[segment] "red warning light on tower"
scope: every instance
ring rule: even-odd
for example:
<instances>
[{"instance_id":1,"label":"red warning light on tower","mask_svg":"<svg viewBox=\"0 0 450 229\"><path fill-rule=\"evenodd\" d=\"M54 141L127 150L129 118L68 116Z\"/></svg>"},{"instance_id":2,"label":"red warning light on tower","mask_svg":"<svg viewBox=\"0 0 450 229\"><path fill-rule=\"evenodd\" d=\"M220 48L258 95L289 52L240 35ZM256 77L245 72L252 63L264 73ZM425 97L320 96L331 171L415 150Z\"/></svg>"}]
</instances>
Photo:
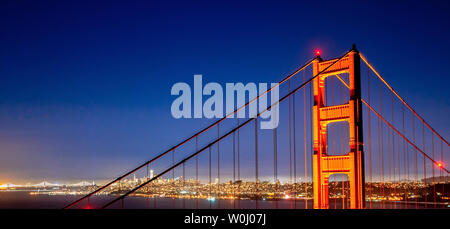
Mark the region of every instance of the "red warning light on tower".
<instances>
[{"instance_id":1,"label":"red warning light on tower","mask_svg":"<svg viewBox=\"0 0 450 229\"><path fill-rule=\"evenodd\" d=\"M320 56L321 52L318 48L315 52L316 55L319 56Z\"/></svg>"}]
</instances>

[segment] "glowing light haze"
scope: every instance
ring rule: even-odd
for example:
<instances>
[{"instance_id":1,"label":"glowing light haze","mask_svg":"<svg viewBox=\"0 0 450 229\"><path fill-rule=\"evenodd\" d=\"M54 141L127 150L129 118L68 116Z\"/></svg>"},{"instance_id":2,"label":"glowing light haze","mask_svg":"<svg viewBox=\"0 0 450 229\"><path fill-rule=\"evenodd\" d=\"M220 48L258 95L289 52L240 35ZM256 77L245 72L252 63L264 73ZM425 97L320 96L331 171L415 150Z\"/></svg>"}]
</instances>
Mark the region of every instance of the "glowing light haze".
<instances>
[{"instance_id":1,"label":"glowing light haze","mask_svg":"<svg viewBox=\"0 0 450 229\"><path fill-rule=\"evenodd\" d=\"M175 82L191 80L194 74L202 74L204 80L218 82L223 85L227 82L276 82L312 57L318 49L324 58L339 56L355 43L400 94L445 138L450 137L450 99L448 67L450 60L450 7L448 1L407 2L407 10L404 3L374 1L370 3L352 3L313 1L290 3L269 2L247 3L239 1L210 1L190 3L181 1L134 2L118 3L66 1L45 2L31 1L1 1L0 8L0 183L12 182L109 179L167 149L174 144L212 121L204 119L174 119L169 110L174 97L169 92Z\"/></svg>"}]
</instances>

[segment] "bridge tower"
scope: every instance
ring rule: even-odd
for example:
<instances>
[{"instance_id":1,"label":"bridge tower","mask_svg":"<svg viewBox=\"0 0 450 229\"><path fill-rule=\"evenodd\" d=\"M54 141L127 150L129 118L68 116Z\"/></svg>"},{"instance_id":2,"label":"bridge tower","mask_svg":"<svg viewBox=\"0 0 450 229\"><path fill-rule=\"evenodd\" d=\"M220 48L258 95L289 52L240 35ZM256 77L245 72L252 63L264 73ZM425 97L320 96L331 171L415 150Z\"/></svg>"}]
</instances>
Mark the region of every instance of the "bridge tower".
<instances>
[{"instance_id":1,"label":"bridge tower","mask_svg":"<svg viewBox=\"0 0 450 229\"><path fill-rule=\"evenodd\" d=\"M363 138L362 119L361 94L360 57L355 45L354 44L352 50L338 62L323 72L313 80L314 94L313 121L313 127L314 149L313 162L314 208L321 209L329 207L329 202L328 181L331 174L345 174L349 177L350 200L350 208L355 208L359 209L365 207L364 178ZM347 73L349 77L350 100L344 104L330 106L326 106L325 101L325 77ZM327 155L327 125L334 122L348 122L349 130L349 148L351 150L344 155ZM321 72L338 59L327 60L323 60L319 57L313 61L313 72L314 76Z\"/></svg>"}]
</instances>

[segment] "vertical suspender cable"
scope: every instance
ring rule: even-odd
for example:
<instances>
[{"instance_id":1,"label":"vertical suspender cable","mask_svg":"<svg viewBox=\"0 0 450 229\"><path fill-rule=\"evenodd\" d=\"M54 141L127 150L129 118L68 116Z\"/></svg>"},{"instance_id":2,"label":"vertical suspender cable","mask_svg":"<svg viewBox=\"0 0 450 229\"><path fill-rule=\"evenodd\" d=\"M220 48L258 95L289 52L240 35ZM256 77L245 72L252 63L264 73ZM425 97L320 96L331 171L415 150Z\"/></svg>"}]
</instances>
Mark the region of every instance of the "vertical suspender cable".
<instances>
[{"instance_id":1,"label":"vertical suspender cable","mask_svg":"<svg viewBox=\"0 0 450 229\"><path fill-rule=\"evenodd\" d=\"M427 197L428 193L427 191L426 170L426 158L427 157L423 156L423 160L424 178L424 185L425 193L424 191L425 199L425 208L427 208ZM424 128L425 126L423 121L422 123L422 136L423 152L425 152L425 133Z\"/></svg>"},{"instance_id":2,"label":"vertical suspender cable","mask_svg":"<svg viewBox=\"0 0 450 229\"><path fill-rule=\"evenodd\" d=\"M398 173L397 178L397 182L395 187L396 189L395 196L397 200L400 195L401 197L401 190L400 186L401 178L401 171L400 154L400 137L397 133L397 169ZM399 208L401 208L401 203L399 203ZM398 186L398 190L397 188Z\"/></svg>"},{"instance_id":3,"label":"vertical suspender cable","mask_svg":"<svg viewBox=\"0 0 450 229\"><path fill-rule=\"evenodd\" d=\"M212 207L212 200L211 202L212 194L212 190L211 173L211 167L212 169L211 160L211 147L209 147L209 195L208 200L209 198L209 205L211 209Z\"/></svg>"},{"instance_id":4,"label":"vertical suspender cable","mask_svg":"<svg viewBox=\"0 0 450 229\"><path fill-rule=\"evenodd\" d=\"M305 202L305 209L309 208L308 207L308 200L307 202L308 196L308 189L307 184L308 180L307 175L307 149L306 128L306 90L307 89L303 88L303 116L304 136L304 169L305 177L304 175ZM303 82L307 81L306 80L305 75L305 71L303 71Z\"/></svg>"},{"instance_id":5,"label":"vertical suspender cable","mask_svg":"<svg viewBox=\"0 0 450 229\"><path fill-rule=\"evenodd\" d=\"M235 132L233 132L233 182L237 181L236 180L236 173L235 175L236 168L235 164L236 156L235 141Z\"/></svg>"},{"instance_id":6,"label":"vertical suspender cable","mask_svg":"<svg viewBox=\"0 0 450 229\"><path fill-rule=\"evenodd\" d=\"M216 193L218 204L218 208L220 208L220 173L220 141L218 141L217 144L217 191L216 189L217 195ZM217 128L217 134L218 140L220 137L220 126L218 123Z\"/></svg>"},{"instance_id":7,"label":"vertical suspender cable","mask_svg":"<svg viewBox=\"0 0 450 229\"><path fill-rule=\"evenodd\" d=\"M432 163L431 162L432 166L431 168L432 170L432 175L433 179L432 177L433 193L433 198L434 206L436 209L436 191L435 186L436 188L435 177L435 171L434 166L436 166ZM432 157L435 161L434 144L434 135L435 134L431 133L432 141Z\"/></svg>"},{"instance_id":8,"label":"vertical suspender cable","mask_svg":"<svg viewBox=\"0 0 450 229\"><path fill-rule=\"evenodd\" d=\"M172 180L171 184L174 186L175 186L175 182L174 178L175 174L175 169L173 169L172 172ZM175 163L174 154L175 150L173 150L172 153L172 167ZM175 201L173 193L172 196L172 208L175 208Z\"/></svg>"},{"instance_id":9,"label":"vertical suspender cable","mask_svg":"<svg viewBox=\"0 0 450 229\"><path fill-rule=\"evenodd\" d=\"M412 181L411 183L410 168L411 166L410 161L410 157L409 146L410 145L406 144L406 148L407 164L407 176L408 184L408 188L407 190L409 194L411 188L412 189L414 188L412 187L411 187ZM409 197L409 196L408 194L407 198ZM408 199L407 199L407 203L408 203Z\"/></svg>"},{"instance_id":10,"label":"vertical suspender cable","mask_svg":"<svg viewBox=\"0 0 450 229\"><path fill-rule=\"evenodd\" d=\"M274 177L274 188L275 186L274 200L275 208L278 208L278 199L276 195L278 193L277 174L277 129L274 125L273 132L273 163L274 163L273 167ZM275 120L274 118L274 123L275 124Z\"/></svg>"},{"instance_id":11,"label":"vertical suspender cable","mask_svg":"<svg viewBox=\"0 0 450 229\"><path fill-rule=\"evenodd\" d=\"M393 180L391 184L391 187L393 184L393 189L394 197L396 196L395 176L396 175L395 162L395 134L393 129L392 132L392 165L393 171L392 169L393 175ZM392 123L394 126L394 99L393 94L391 94L392 110ZM395 209L396 207L396 202L394 198L394 207Z\"/></svg>"},{"instance_id":12,"label":"vertical suspender cable","mask_svg":"<svg viewBox=\"0 0 450 229\"><path fill-rule=\"evenodd\" d=\"M199 205L198 207L198 201L200 189L200 183L198 175L198 154L196 157L196 182L198 186L197 185L196 196L196 208L198 209ZM195 142L195 152L199 151L198 150L198 137L197 135Z\"/></svg>"},{"instance_id":13,"label":"vertical suspender cable","mask_svg":"<svg viewBox=\"0 0 450 229\"><path fill-rule=\"evenodd\" d=\"M259 186L258 169L258 120L259 119L255 118L255 182L256 198L256 202L255 200L256 205L256 209L258 209L259 190Z\"/></svg>"},{"instance_id":14,"label":"vertical suspender cable","mask_svg":"<svg viewBox=\"0 0 450 229\"><path fill-rule=\"evenodd\" d=\"M403 176L406 183L405 182L404 189L405 193L404 196L405 206L404 204L405 209L407 207L408 197L408 188L407 184L409 177L409 175L407 177L407 173L406 169L407 169L406 163L407 165L405 146L407 145L405 145L406 143L404 139L403 140L403 156L404 176ZM404 112L404 106L402 103L402 132L405 137L406 135L405 131ZM409 173L409 169L408 172Z\"/></svg>"},{"instance_id":15,"label":"vertical suspender cable","mask_svg":"<svg viewBox=\"0 0 450 229\"><path fill-rule=\"evenodd\" d=\"M235 163L236 153L235 144L236 146L235 141L235 131L233 131L233 186L232 184L233 192L233 208L236 208L236 201L234 201L235 197L235 191L236 179L235 170L236 172Z\"/></svg>"},{"instance_id":16,"label":"vertical suspender cable","mask_svg":"<svg viewBox=\"0 0 450 229\"><path fill-rule=\"evenodd\" d=\"M292 155L292 147L291 121L291 96L289 96L288 101L288 110L289 128L289 168L289 177L290 191L290 195L292 195ZM288 88L289 94L291 91L291 80L289 80L288 83ZM290 208L292 208L292 197L290 200Z\"/></svg>"},{"instance_id":17,"label":"vertical suspender cable","mask_svg":"<svg viewBox=\"0 0 450 229\"><path fill-rule=\"evenodd\" d=\"M289 131L289 169L290 179L290 183L292 186L292 137L291 114L291 97L290 95L288 99L288 103L289 109L288 107ZM290 84L291 82L289 79L288 83L289 93L291 92L291 88Z\"/></svg>"},{"instance_id":18,"label":"vertical suspender cable","mask_svg":"<svg viewBox=\"0 0 450 229\"><path fill-rule=\"evenodd\" d=\"M368 126L368 140L369 168L369 208L372 208L372 154L371 149L372 151L371 140L371 112L367 112ZM370 69L368 68L367 80L368 100L369 105L371 104L370 101Z\"/></svg>"},{"instance_id":19,"label":"vertical suspender cable","mask_svg":"<svg viewBox=\"0 0 450 229\"><path fill-rule=\"evenodd\" d=\"M296 208L297 192L297 185L296 166L296 124L295 119L296 121L295 115L296 117L295 110L295 94L292 95L293 102L292 106L293 114L293 158L294 172L293 170L294 178L294 196L295 194L294 203L294 208Z\"/></svg>"},{"instance_id":20,"label":"vertical suspender cable","mask_svg":"<svg viewBox=\"0 0 450 229\"><path fill-rule=\"evenodd\" d=\"M414 151L414 171L415 183L418 181L417 166L417 153L415 148ZM416 184L414 185L415 201L415 207L418 208L417 190L417 186ZM415 127L414 116L412 117L413 129L413 141L414 145L416 145L415 140Z\"/></svg>"},{"instance_id":21,"label":"vertical suspender cable","mask_svg":"<svg viewBox=\"0 0 450 229\"><path fill-rule=\"evenodd\" d=\"M238 169L238 180L241 180L240 175L240 129L238 129L237 132L237 153ZM239 118L237 118L237 126L239 126Z\"/></svg>"},{"instance_id":22,"label":"vertical suspender cable","mask_svg":"<svg viewBox=\"0 0 450 229\"><path fill-rule=\"evenodd\" d=\"M445 176L444 181L444 183L442 185L442 192L444 195L445 191L445 185L443 185L447 183L447 176ZM443 163L443 142L441 139L440 143L441 141L441 163ZM442 181L442 177L443 173L441 169L440 172L440 177Z\"/></svg>"},{"instance_id":23,"label":"vertical suspender cable","mask_svg":"<svg viewBox=\"0 0 450 229\"><path fill-rule=\"evenodd\" d=\"M184 162L182 166L183 172L183 182L182 180L183 184L183 188L185 189L186 188L185 183L185 164ZM181 197L183 198L183 208L185 208L185 197Z\"/></svg>"},{"instance_id":24,"label":"vertical suspender cable","mask_svg":"<svg viewBox=\"0 0 450 229\"><path fill-rule=\"evenodd\" d=\"M239 182L238 187L238 208L240 208L240 201L241 195L240 188L241 184L240 169L240 129L237 129L237 152L238 172L238 178ZM239 126L239 117L237 117L237 126Z\"/></svg>"},{"instance_id":25,"label":"vertical suspender cable","mask_svg":"<svg viewBox=\"0 0 450 229\"><path fill-rule=\"evenodd\" d=\"M390 128L385 128L387 129L387 133L386 138L387 136L387 140L388 146L387 144L388 152L388 181L387 183L388 187L387 193L388 191L387 201L389 205L389 208L392 208L391 193L392 195L392 186L391 169L391 149L390 144L391 146L390 133L391 132Z\"/></svg>"},{"instance_id":26,"label":"vertical suspender cable","mask_svg":"<svg viewBox=\"0 0 450 229\"><path fill-rule=\"evenodd\" d=\"M380 132L381 146L380 144L381 150L381 173L382 189L382 193L383 197L385 197L385 191L384 172L384 156L383 131L383 125L384 124L380 123ZM380 113L382 116L382 85L380 80L380 86L379 90L380 94ZM382 205L382 207L385 208L385 202L383 198ZM381 122L381 120L378 121Z\"/></svg>"}]
</instances>

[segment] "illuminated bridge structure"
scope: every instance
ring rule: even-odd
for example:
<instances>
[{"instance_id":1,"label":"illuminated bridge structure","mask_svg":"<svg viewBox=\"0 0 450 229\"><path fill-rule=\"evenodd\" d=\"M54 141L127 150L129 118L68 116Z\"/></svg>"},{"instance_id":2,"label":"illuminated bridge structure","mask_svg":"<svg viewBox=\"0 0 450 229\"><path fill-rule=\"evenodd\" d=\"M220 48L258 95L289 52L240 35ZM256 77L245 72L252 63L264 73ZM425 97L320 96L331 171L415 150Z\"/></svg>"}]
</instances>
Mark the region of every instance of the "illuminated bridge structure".
<instances>
[{"instance_id":1,"label":"illuminated bridge structure","mask_svg":"<svg viewBox=\"0 0 450 229\"><path fill-rule=\"evenodd\" d=\"M444 162L449 160L449 143L418 114L386 81L353 45L352 49L336 59L322 60L320 53L283 79L279 83L235 110L167 150L72 203L64 208L127 208L126 202L144 198L155 206L163 199L171 199L174 208L245 208L240 201L251 203L251 208L314 208L318 209L337 208L436 208L446 206L450 197L447 177L449 172ZM274 90L279 90L280 98L278 102L271 102L267 109L259 110L255 116L247 118L236 118L236 114L257 103L262 96L267 96ZM280 112L278 128L267 130L259 128L258 123L264 113L279 106ZM174 205L181 202L182 206Z\"/></svg>"}]
</instances>

